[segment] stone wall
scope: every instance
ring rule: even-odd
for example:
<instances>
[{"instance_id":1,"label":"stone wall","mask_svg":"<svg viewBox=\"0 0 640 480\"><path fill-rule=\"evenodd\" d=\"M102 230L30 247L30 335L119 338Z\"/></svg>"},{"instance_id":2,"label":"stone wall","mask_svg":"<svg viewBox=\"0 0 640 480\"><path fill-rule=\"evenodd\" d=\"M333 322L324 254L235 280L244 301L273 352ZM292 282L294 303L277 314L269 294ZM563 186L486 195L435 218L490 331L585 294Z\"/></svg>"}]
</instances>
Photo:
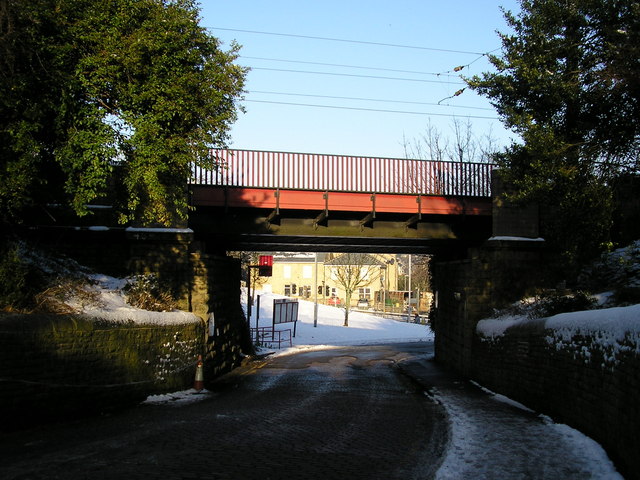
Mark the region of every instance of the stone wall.
<instances>
[{"instance_id":1,"label":"stone wall","mask_svg":"<svg viewBox=\"0 0 640 480\"><path fill-rule=\"evenodd\" d=\"M240 262L233 258L205 254L193 238L193 232L187 229L114 229L106 228L45 228L29 230L28 238L34 243L68 255L98 272L121 277L137 274L156 274L162 285L173 293L181 310L194 313L198 318L198 353L204 356L205 385L209 385L214 379L240 365L245 357L253 353L248 327L240 302ZM148 356L143 345L148 341L156 345L155 336L162 336L162 344L175 345L178 340L171 337L175 332L131 326L129 334L121 327L115 330L111 325L96 331L74 317L34 317L34 321L23 320L24 324L37 329L27 335L26 343L16 340L16 334L9 332L2 342L16 341L16 346L5 350L28 352L31 371L48 370L47 361L51 356L56 357L59 353L49 354L50 344L60 330L70 337L60 342L64 349L73 351L73 368L61 370L65 379L68 372L72 380L61 382L75 386L76 368L87 365L88 371L78 378L96 377L96 382L120 384L120 380L113 380L109 369L139 355ZM92 352L94 342L106 335L110 337L103 342L111 342L111 336L121 345L109 353L110 362L105 366ZM20 361L0 365L4 372L0 378L26 378L20 372ZM60 399L74 390L56 388L41 389L36 397ZM126 402L144 397L149 390L128 386L117 390L130 392L122 395ZM156 382L151 370L140 370L139 382ZM102 393L99 388L90 387L81 397L87 399L95 393L98 406ZM185 384L164 383L167 392L193 383L193 377ZM144 341L141 336L145 330L154 337ZM88 363L81 362L83 352L87 352ZM51 335L43 333L43 328L53 331ZM36 380L33 389L42 381ZM124 356L122 361L116 359L120 355ZM11 370L18 367L15 375Z\"/></svg>"},{"instance_id":2,"label":"stone wall","mask_svg":"<svg viewBox=\"0 0 640 480\"><path fill-rule=\"evenodd\" d=\"M552 417L555 421L568 424L596 440L604 447L626 478L640 478L640 440L637 429L640 424L640 341L628 333L624 339L616 342L602 342L601 338L611 338L611 331L577 335L572 338L559 338L555 330L545 329L542 321L509 328L504 335L492 339L475 334L472 347L473 366L469 375L485 387L516 400L537 411Z\"/></svg>"},{"instance_id":3,"label":"stone wall","mask_svg":"<svg viewBox=\"0 0 640 480\"><path fill-rule=\"evenodd\" d=\"M521 298L524 293L536 286L541 286L542 242L522 240L490 240L483 247L470 250L468 259L464 260L442 262L434 261L432 272L432 287L436 294L435 308L431 315L434 330L436 334L435 341L436 360L450 366L463 375L468 375L473 362L472 357L472 344L475 333L475 326L479 320L490 315L494 309L503 307Z\"/></svg>"},{"instance_id":4,"label":"stone wall","mask_svg":"<svg viewBox=\"0 0 640 480\"><path fill-rule=\"evenodd\" d=\"M61 418L105 411L137 403L150 394L184 390L193 386L197 356L205 352L205 325L195 315L192 322L166 325L146 325L116 323L90 319L77 316L4 314L0 318L0 423L3 428L19 427L46 419Z\"/></svg>"}]
</instances>

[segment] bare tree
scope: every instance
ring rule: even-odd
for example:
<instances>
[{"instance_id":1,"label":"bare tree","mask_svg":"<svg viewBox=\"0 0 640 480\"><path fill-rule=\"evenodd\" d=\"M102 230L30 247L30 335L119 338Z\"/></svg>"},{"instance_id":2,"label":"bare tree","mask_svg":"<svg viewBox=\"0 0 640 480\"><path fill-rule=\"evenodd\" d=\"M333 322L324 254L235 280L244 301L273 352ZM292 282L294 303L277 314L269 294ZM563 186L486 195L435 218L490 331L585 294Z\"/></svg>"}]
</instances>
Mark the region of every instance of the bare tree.
<instances>
[{"instance_id":1,"label":"bare tree","mask_svg":"<svg viewBox=\"0 0 640 480\"><path fill-rule=\"evenodd\" d=\"M325 263L325 265L330 266L332 271L332 277L336 283L345 293L345 301L343 307L345 313L343 326L348 327L348 322L351 305L351 301L353 294L357 289L371 285L380 275L380 266L382 263L376 260L374 256L368 254L354 253L345 253Z\"/></svg>"},{"instance_id":2,"label":"bare tree","mask_svg":"<svg viewBox=\"0 0 640 480\"><path fill-rule=\"evenodd\" d=\"M493 135L491 129L482 136L478 136L474 133L470 120L465 123L458 119L454 119L451 125L452 137L445 137L442 132L429 121L424 133L418 137L411 140L403 136L402 144L405 157L409 159L415 159L456 162L471 162L484 163L492 161L492 155L498 151L497 142Z\"/></svg>"},{"instance_id":3,"label":"bare tree","mask_svg":"<svg viewBox=\"0 0 640 480\"><path fill-rule=\"evenodd\" d=\"M409 177L417 192L425 185L433 186L427 193L445 193L445 186L454 183L460 186L469 192L474 191L478 177L476 170L477 163L490 163L498 148L497 142L490 130L480 137L474 134L470 120L465 123L458 119L454 119L451 126L452 137L447 137L430 122L422 135L412 140L403 137L404 158L416 160L430 160L443 163L435 169L424 170L417 164ZM461 164L459 168L451 168L452 163Z\"/></svg>"}]
</instances>

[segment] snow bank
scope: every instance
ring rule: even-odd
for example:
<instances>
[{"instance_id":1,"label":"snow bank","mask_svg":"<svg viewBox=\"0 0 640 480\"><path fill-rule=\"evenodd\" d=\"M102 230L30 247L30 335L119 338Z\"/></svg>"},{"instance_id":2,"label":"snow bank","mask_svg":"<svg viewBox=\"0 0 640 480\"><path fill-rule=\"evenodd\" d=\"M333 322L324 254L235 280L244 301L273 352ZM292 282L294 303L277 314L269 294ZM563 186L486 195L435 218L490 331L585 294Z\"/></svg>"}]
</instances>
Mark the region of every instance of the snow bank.
<instances>
[{"instance_id":1,"label":"snow bank","mask_svg":"<svg viewBox=\"0 0 640 480\"><path fill-rule=\"evenodd\" d=\"M484 337L494 339L504 335L507 329L517 325L520 325L527 322L527 317L514 315L508 315L495 318L481 320L476 327L476 332Z\"/></svg>"},{"instance_id":2,"label":"snow bank","mask_svg":"<svg viewBox=\"0 0 640 480\"><path fill-rule=\"evenodd\" d=\"M91 288L97 296L97 302L89 304L82 303L82 299L74 298L67 302L69 306L75 309L84 316L91 318L104 320L112 322L159 325L169 325L200 322L201 318L192 313L183 311L161 312L142 310L131 306L127 304L121 290L126 283L126 279L120 279L104 275L94 275L90 277L95 283Z\"/></svg>"},{"instance_id":3,"label":"snow bank","mask_svg":"<svg viewBox=\"0 0 640 480\"><path fill-rule=\"evenodd\" d=\"M548 318L545 323L546 328L557 330L573 335L578 334L591 334L604 331L611 332L619 339L623 339L626 333L632 333L636 334L640 333L640 304L624 307L617 307L604 309L565 313L559 314Z\"/></svg>"},{"instance_id":4,"label":"snow bank","mask_svg":"<svg viewBox=\"0 0 640 480\"><path fill-rule=\"evenodd\" d=\"M372 314L352 311L349 316L349 327L344 327L344 310L337 307L322 305L318 304L317 326L314 328L314 302L299 299L299 319L297 326L296 337L292 339L293 348L281 351L285 353L305 349L330 346L359 345L382 343L415 342L433 340L433 333L429 326L382 318ZM273 300L279 298L288 298L281 295L257 291L260 299L259 327L271 326L272 320ZM256 327L256 309L252 308L251 327ZM293 328L293 324L281 324L277 329ZM244 295L243 308L246 307L246 291Z\"/></svg>"},{"instance_id":5,"label":"snow bank","mask_svg":"<svg viewBox=\"0 0 640 480\"><path fill-rule=\"evenodd\" d=\"M594 353L598 351L604 360L602 367L614 368L619 362L620 354L624 352L630 352L640 355L640 304L624 307L620 307L564 313L544 319L529 319L525 316L507 316L498 318L481 320L476 327L476 332L485 340L494 340L506 334L509 328L518 326L535 325L546 332L545 339L547 344L559 351L567 349L574 352L574 356L582 358L587 362L591 360Z\"/></svg>"},{"instance_id":6,"label":"snow bank","mask_svg":"<svg viewBox=\"0 0 640 480\"><path fill-rule=\"evenodd\" d=\"M611 345L611 341L622 341L629 335L636 337L640 336L640 304L636 305L566 313L559 314L545 319L529 319L525 316L513 315L481 320L476 327L476 332L487 338L494 338L504 335L506 330L514 326L543 322L543 328L556 331L556 336L565 340L569 340L576 335L593 335L600 339L607 345Z\"/></svg>"}]
</instances>

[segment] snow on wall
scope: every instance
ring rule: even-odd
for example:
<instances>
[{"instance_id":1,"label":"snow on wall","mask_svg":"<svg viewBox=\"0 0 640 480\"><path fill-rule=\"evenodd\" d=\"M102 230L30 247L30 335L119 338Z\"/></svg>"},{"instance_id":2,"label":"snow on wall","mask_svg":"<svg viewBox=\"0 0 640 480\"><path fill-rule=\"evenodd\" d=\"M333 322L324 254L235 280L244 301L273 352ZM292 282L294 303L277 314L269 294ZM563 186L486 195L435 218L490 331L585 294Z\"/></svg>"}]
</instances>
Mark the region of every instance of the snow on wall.
<instances>
[{"instance_id":1,"label":"snow on wall","mask_svg":"<svg viewBox=\"0 0 640 480\"><path fill-rule=\"evenodd\" d=\"M481 320L475 329L482 341L491 341L506 334L510 328L537 325L545 330L547 344L557 350L567 349L574 350L574 354L581 357L586 361L591 361L593 352L597 350L604 355L603 367L613 368L617 363L620 352L632 352L640 355L640 304L629 306L558 314L549 318L531 320L524 316L510 316Z\"/></svg>"}]
</instances>

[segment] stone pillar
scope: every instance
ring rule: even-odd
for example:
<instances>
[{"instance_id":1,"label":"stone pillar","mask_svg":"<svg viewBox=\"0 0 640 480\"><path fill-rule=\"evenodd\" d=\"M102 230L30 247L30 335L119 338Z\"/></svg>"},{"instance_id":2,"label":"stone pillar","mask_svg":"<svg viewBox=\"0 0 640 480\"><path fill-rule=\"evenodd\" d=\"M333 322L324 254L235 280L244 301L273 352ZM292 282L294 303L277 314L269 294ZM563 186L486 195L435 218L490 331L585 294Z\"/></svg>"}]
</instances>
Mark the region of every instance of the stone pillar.
<instances>
[{"instance_id":1,"label":"stone pillar","mask_svg":"<svg viewBox=\"0 0 640 480\"><path fill-rule=\"evenodd\" d=\"M473 342L477 322L492 315L494 309L504 307L518 300L532 288L540 285L541 280L544 240L539 237L538 205L515 205L503 199L504 186L497 175L493 174L492 185L494 194L493 211L493 235L481 247L470 249L465 260L441 262L435 261L433 271L433 287L437 295L437 306L432 314L433 325L436 333L435 351L437 360L450 366L461 373L470 377L473 373Z\"/></svg>"},{"instance_id":2,"label":"stone pillar","mask_svg":"<svg viewBox=\"0 0 640 480\"><path fill-rule=\"evenodd\" d=\"M245 355L253 353L249 329L240 304L240 283L241 269L239 260L223 256L203 254L197 247L197 243L193 241L193 232L188 229L158 229L130 228L127 232L131 247L130 272L139 274L150 273L157 274L162 284L170 288L179 302L178 308L192 312L199 316L206 325L205 348L202 353L205 359L204 369L205 385L209 385L214 379L240 365Z\"/></svg>"},{"instance_id":3,"label":"stone pillar","mask_svg":"<svg viewBox=\"0 0 640 480\"><path fill-rule=\"evenodd\" d=\"M193 271L190 260L190 246L193 240L193 231L189 229L171 228L137 228L131 227L126 229L126 234L130 249L128 271L132 274L157 274L161 286L169 290L178 302L178 309L192 311L190 303L190 287L192 283Z\"/></svg>"}]
</instances>

